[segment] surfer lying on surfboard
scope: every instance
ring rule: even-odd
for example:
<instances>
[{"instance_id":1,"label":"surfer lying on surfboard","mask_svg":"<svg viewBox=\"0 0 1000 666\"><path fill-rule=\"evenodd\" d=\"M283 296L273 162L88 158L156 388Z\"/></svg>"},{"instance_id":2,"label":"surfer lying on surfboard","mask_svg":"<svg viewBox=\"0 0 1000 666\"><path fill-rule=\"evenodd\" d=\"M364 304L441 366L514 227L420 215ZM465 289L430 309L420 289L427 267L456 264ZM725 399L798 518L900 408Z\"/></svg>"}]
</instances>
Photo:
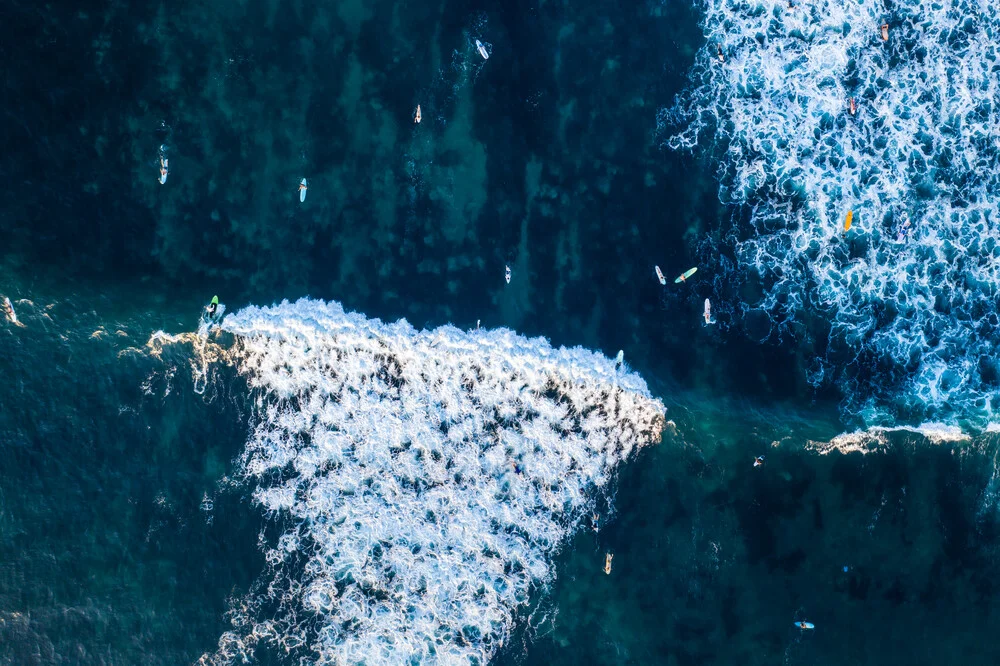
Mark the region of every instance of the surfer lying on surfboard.
<instances>
[{"instance_id":1,"label":"surfer lying on surfboard","mask_svg":"<svg viewBox=\"0 0 1000 666\"><path fill-rule=\"evenodd\" d=\"M793 624L799 628L805 630L810 630L815 629L815 624L805 621L800 621Z\"/></svg>"},{"instance_id":2,"label":"surfer lying on surfboard","mask_svg":"<svg viewBox=\"0 0 1000 666\"><path fill-rule=\"evenodd\" d=\"M711 317L711 307L710 300L706 298L704 302L704 310L703 315L706 325L711 325L717 322Z\"/></svg>"},{"instance_id":3,"label":"surfer lying on surfboard","mask_svg":"<svg viewBox=\"0 0 1000 666\"><path fill-rule=\"evenodd\" d=\"M659 266L658 265L654 266L656 275L661 285L666 285L666 280Z\"/></svg>"},{"instance_id":4,"label":"surfer lying on surfboard","mask_svg":"<svg viewBox=\"0 0 1000 666\"><path fill-rule=\"evenodd\" d=\"M689 269L675 279L675 284L684 282L694 274L696 273L698 267L694 267Z\"/></svg>"},{"instance_id":5,"label":"surfer lying on surfboard","mask_svg":"<svg viewBox=\"0 0 1000 666\"><path fill-rule=\"evenodd\" d=\"M208 313L210 317L215 317L219 303L218 295L212 297L212 299L207 309Z\"/></svg>"},{"instance_id":6,"label":"surfer lying on surfboard","mask_svg":"<svg viewBox=\"0 0 1000 666\"><path fill-rule=\"evenodd\" d=\"M298 189L300 197L300 202L304 202L306 198L307 186L307 182L306 178L302 178Z\"/></svg>"},{"instance_id":7,"label":"surfer lying on surfboard","mask_svg":"<svg viewBox=\"0 0 1000 666\"><path fill-rule=\"evenodd\" d=\"M476 47L478 52L484 60L489 60L489 54L485 46L481 41L477 39L476 42Z\"/></svg>"}]
</instances>

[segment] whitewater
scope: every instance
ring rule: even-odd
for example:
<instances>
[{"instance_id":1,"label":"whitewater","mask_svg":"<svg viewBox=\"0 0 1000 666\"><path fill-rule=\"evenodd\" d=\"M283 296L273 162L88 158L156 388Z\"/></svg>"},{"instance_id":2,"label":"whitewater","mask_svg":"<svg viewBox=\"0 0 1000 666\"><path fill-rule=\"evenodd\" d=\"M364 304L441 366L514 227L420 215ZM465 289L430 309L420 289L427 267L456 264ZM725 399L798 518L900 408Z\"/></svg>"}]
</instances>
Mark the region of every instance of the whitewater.
<instances>
[{"instance_id":1,"label":"whitewater","mask_svg":"<svg viewBox=\"0 0 1000 666\"><path fill-rule=\"evenodd\" d=\"M701 150L717 160L720 198L735 210L733 227L719 230L710 252L733 256L740 265L729 277L746 314L765 315L771 322L770 338L807 340L818 357L808 370L813 385L836 382L846 394L845 409L868 425L943 421L985 428L994 420L1000 379L994 351L1000 335L998 314L1000 182L998 52L1000 5L976 0L904 1L893 3L705 0L699 4L706 43L696 57L691 88L659 116L667 145L678 150ZM847 211L854 211L853 228L842 234ZM881 25L886 24L888 40L882 40Z\"/></svg>"},{"instance_id":2,"label":"whitewater","mask_svg":"<svg viewBox=\"0 0 1000 666\"><path fill-rule=\"evenodd\" d=\"M602 355L580 348L552 348L544 338L527 339L506 329L463 331L451 326L419 331L403 320L391 324L346 311L338 304L307 299L266 308L248 307L226 317L211 337L232 336L226 356L249 382L254 407L253 432L238 463L237 481L270 520L259 539L268 567L248 594L231 602L232 630L221 637L216 652L202 656L202 664L242 663L263 645L314 664L485 664L510 637L518 612L543 595L554 577L553 556L599 501L613 493L616 467L662 436L664 409L640 377Z\"/></svg>"}]
</instances>

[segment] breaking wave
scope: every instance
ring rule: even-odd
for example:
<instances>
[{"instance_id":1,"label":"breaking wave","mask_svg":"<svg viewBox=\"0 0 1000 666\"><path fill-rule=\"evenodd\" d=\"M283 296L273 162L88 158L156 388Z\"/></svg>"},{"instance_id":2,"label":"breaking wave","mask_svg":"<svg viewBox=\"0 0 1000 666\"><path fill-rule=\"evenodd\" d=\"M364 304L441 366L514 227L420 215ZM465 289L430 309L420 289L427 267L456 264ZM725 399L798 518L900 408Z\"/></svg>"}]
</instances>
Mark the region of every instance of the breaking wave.
<instances>
[{"instance_id":1,"label":"breaking wave","mask_svg":"<svg viewBox=\"0 0 1000 666\"><path fill-rule=\"evenodd\" d=\"M271 521L260 538L269 568L247 598L232 602L233 629L221 638L217 652L202 659L207 665L249 660L262 644L316 664L485 664L509 638L516 612L553 580L552 556L612 482L617 465L660 437L665 420L663 403L651 397L643 380L601 355L579 348L554 350L543 338L527 339L505 329L464 332L450 326L419 332L404 321L388 324L343 310L339 304L305 300L267 308L249 307L225 318L220 328L236 338L230 356L253 388L258 416L238 473Z\"/></svg>"},{"instance_id":2,"label":"breaking wave","mask_svg":"<svg viewBox=\"0 0 1000 666\"><path fill-rule=\"evenodd\" d=\"M902 415L914 422L955 419L983 427L993 416L1000 380L994 350L1000 337L998 310L1000 275L1000 154L994 137L1000 135L999 4L979 0L899 1L884 3L782 0L702 0L706 46L698 53L692 74L693 88L661 115L661 129L674 149L714 148L719 161L720 198L746 212L724 243L749 271L754 285L741 288L748 312L766 313L774 331L794 330L817 341L823 357L808 374L815 386L834 377L867 422L885 424ZM847 210L854 210L854 227L841 235ZM858 105L855 116L848 111L852 96ZM888 40L883 42L880 25L887 24Z\"/></svg>"}]
</instances>

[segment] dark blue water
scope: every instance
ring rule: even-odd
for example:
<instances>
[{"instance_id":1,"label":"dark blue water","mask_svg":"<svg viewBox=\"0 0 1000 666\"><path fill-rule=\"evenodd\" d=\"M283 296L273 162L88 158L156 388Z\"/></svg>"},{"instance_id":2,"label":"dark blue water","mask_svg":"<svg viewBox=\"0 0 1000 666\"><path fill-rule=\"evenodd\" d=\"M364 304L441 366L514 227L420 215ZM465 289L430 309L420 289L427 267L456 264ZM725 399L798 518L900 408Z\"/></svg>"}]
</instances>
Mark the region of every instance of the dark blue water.
<instances>
[{"instance_id":1,"label":"dark blue water","mask_svg":"<svg viewBox=\"0 0 1000 666\"><path fill-rule=\"evenodd\" d=\"M193 331L203 302L218 292L230 309L310 294L389 321L404 316L416 326L500 326L625 356L666 404L678 430L622 471L601 532L581 534L560 553L554 586L532 604L496 661L505 664L691 664L996 663L992 577L997 564L993 437L936 446L915 435L893 435L881 453L820 456L806 446L843 430L837 389L810 386L806 373L822 344L788 336L761 344L767 324L744 318L739 299L754 297L731 256L713 249L741 212L721 207L712 156L664 151L656 112L684 90L696 50L703 46L696 8L674 3L342 3L328 7L273 2L142 4L103 2L43 6L15 1L0 8L0 148L0 295L10 296L23 327L0 321L0 661L15 664L191 664L216 648L232 605L252 588L263 566L257 536L270 525L232 474L256 416L246 383L231 367L213 367L205 394L195 393L188 350L179 346L155 355L146 344L154 331ZM257 663L297 663L299 657L262 645ZM708 296L719 324L705 328L699 314ZM671 277L696 264L698 278L675 288ZM160 146L171 164L167 184L157 182ZM607 550L616 552L613 576L601 572ZM474 52L477 37L491 46L488 62ZM803 618L818 628L804 635L791 624ZM653 276L655 263L670 277L666 289ZM296 186L309 180L307 201L299 204ZM753 456L767 453L767 465L754 471Z\"/></svg>"}]
</instances>

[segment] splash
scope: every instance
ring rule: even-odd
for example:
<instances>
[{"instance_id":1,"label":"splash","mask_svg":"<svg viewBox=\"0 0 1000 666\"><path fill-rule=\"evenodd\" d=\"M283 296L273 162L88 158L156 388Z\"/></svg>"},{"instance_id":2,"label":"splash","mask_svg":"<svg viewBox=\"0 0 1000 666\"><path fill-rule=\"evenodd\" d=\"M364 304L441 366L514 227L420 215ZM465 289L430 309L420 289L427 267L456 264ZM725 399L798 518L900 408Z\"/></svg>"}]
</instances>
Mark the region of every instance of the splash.
<instances>
[{"instance_id":1,"label":"splash","mask_svg":"<svg viewBox=\"0 0 1000 666\"><path fill-rule=\"evenodd\" d=\"M552 349L544 339L525 339L505 329L464 332L450 326L418 332L404 321L388 324L343 310L339 304L305 300L269 308L250 307L226 318L221 327L237 340L230 355L255 391L259 418L240 465L243 481L273 523L260 538L269 567L253 593L233 604L233 630L222 637L216 654L203 656L205 665L247 660L262 643L310 663L428 664L445 663L485 664L509 638L516 611L553 579L552 555L578 527L601 491L607 492L617 465L660 437L664 423L662 402L651 398L641 377L615 369L614 361L583 349Z\"/></svg>"},{"instance_id":2,"label":"splash","mask_svg":"<svg viewBox=\"0 0 1000 666\"><path fill-rule=\"evenodd\" d=\"M887 423L903 414L913 420L966 420L982 428L994 412L1000 373L991 359L1000 334L997 306L1000 295L1000 233L997 226L1000 185L1000 153L991 138L1000 134L1000 81L996 75L1000 4L972 0L878 3L703 0L705 46L695 59L692 90L661 116L661 130L672 133L667 144L683 151L712 143L719 159L720 199L748 211L729 244L754 281L747 308L770 316L773 333L793 323L800 334L819 339L826 356L809 373L816 385L834 376L848 394L850 409L861 411L867 423ZM847 210L854 210L853 228L841 234ZM870 407L877 402L891 405L886 413Z\"/></svg>"}]
</instances>

